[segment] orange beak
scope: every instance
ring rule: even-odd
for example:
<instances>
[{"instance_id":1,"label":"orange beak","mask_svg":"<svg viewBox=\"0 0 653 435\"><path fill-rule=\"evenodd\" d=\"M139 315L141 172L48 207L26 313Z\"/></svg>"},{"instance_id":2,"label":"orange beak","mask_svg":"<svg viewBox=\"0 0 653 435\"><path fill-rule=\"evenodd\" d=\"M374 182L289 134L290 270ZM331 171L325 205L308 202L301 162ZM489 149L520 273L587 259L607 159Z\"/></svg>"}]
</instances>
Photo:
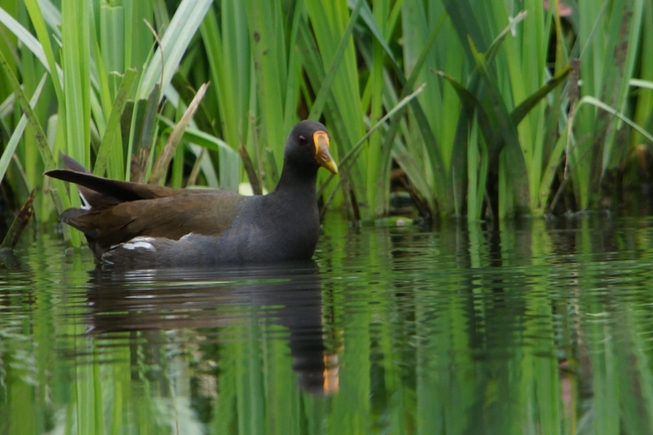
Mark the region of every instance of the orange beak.
<instances>
[{"instance_id":1,"label":"orange beak","mask_svg":"<svg viewBox=\"0 0 653 435\"><path fill-rule=\"evenodd\" d=\"M338 170L337 166L335 162L330 154L330 148L329 139L327 133L323 131L319 131L313 134L313 138L316 151L315 157L317 162L328 170L333 174L337 174Z\"/></svg>"}]
</instances>

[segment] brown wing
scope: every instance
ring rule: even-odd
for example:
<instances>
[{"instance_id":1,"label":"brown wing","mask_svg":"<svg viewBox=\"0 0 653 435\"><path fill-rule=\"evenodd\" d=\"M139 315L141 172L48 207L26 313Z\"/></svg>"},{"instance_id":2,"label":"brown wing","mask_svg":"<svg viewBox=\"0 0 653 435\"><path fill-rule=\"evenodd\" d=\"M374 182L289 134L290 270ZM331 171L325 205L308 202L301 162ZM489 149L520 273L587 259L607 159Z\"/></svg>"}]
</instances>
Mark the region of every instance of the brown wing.
<instances>
[{"instance_id":1,"label":"brown wing","mask_svg":"<svg viewBox=\"0 0 653 435\"><path fill-rule=\"evenodd\" d=\"M67 169L46 171L46 175L76 184L81 194L89 205L96 207L115 205L121 202L165 197L193 193L197 190L176 189L160 186L114 180L96 176L75 160L62 153L62 159Z\"/></svg>"},{"instance_id":2,"label":"brown wing","mask_svg":"<svg viewBox=\"0 0 653 435\"><path fill-rule=\"evenodd\" d=\"M151 199L182 195L191 195L204 192L200 189L178 189L161 186L114 180L96 176L86 172L81 172L69 169L61 170L58 169L45 172L45 175L65 181L75 183L86 200L93 207L99 207L113 205L123 202Z\"/></svg>"},{"instance_id":3,"label":"brown wing","mask_svg":"<svg viewBox=\"0 0 653 435\"><path fill-rule=\"evenodd\" d=\"M65 181L75 183L91 209L68 209L61 214L60 219L64 222L83 232L87 237L90 246L99 258L111 246L128 241L135 237L162 237L177 240L189 233L208 235L219 235L231 224L238 214L239 204L251 198L234 193L220 190L178 189L160 186L114 180L93 175L80 164L67 156L62 156L67 169L47 171L45 175Z\"/></svg>"},{"instance_id":4,"label":"brown wing","mask_svg":"<svg viewBox=\"0 0 653 435\"><path fill-rule=\"evenodd\" d=\"M89 209L70 209L61 214L61 220L85 233L98 246L92 246L95 252L101 252L117 244L125 242L135 237L162 237L177 240L187 234L220 235L237 217L241 203L252 198L225 191L199 191L195 193L177 193L173 196L152 199L123 202L116 205Z\"/></svg>"}]
</instances>

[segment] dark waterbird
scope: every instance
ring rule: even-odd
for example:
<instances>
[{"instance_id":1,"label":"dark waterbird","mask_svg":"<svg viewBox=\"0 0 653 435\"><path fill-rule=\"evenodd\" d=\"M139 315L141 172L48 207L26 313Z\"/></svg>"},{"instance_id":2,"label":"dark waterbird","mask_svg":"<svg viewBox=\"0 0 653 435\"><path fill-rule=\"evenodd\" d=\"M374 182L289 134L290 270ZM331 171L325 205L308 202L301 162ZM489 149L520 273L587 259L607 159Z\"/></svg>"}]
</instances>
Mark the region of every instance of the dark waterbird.
<instances>
[{"instance_id":1,"label":"dark waterbird","mask_svg":"<svg viewBox=\"0 0 653 435\"><path fill-rule=\"evenodd\" d=\"M339 171L329 152L329 135L325 126L315 121L302 121L293 128L285 144L283 169L275 192L261 196L247 196L220 190L180 189L107 179L90 174L82 165L67 157L63 158L68 169L47 171L45 175L77 184L84 203L84 207L65 210L60 216L61 220L84 233L97 259L105 263L128 267L145 267L191 265L213 265L227 263L262 263L307 260L313 256L319 233L319 218L316 193L316 180L318 168L323 166L333 173Z\"/></svg>"}]
</instances>

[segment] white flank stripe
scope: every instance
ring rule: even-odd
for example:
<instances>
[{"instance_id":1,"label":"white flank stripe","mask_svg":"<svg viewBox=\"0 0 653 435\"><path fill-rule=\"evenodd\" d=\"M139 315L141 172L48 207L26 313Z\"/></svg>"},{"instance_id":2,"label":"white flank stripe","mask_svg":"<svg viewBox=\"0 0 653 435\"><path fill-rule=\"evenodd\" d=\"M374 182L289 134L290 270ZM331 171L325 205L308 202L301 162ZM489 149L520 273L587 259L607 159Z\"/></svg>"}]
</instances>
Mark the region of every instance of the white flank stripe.
<instances>
[{"instance_id":1,"label":"white flank stripe","mask_svg":"<svg viewBox=\"0 0 653 435\"><path fill-rule=\"evenodd\" d=\"M152 244L151 242L154 241L154 238L148 237L136 237L128 242L118 245L123 248L129 250L141 249L145 249L156 252L156 248Z\"/></svg>"}]
</instances>

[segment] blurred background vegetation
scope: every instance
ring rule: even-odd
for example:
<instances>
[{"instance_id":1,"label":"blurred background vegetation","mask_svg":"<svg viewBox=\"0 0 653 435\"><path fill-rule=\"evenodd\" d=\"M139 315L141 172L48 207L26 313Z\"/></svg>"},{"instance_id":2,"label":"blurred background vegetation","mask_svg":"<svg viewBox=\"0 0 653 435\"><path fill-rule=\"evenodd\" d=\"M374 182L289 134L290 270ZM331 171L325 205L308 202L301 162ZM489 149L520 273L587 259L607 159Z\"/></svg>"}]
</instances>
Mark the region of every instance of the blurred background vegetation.
<instances>
[{"instance_id":1,"label":"blurred background vegetation","mask_svg":"<svg viewBox=\"0 0 653 435\"><path fill-rule=\"evenodd\" d=\"M41 174L57 164L60 151L72 156L98 175L181 187L197 185L234 190L248 182L255 193L273 190L282 164L284 140L293 124L304 117L322 120L330 130L336 159L342 168L340 176L320 179L321 206L343 210L349 218L367 221L388 215L397 190L410 197L423 217L464 216L471 221L575 212L615 206L624 189L649 189L653 168L653 2L641 0L341 0L215 0L114 0L108 1L0 0L0 174L5 208L16 210L32 189L38 189L34 206L38 220L53 220L56 210L79 202L75 191Z\"/></svg>"}]
</instances>

